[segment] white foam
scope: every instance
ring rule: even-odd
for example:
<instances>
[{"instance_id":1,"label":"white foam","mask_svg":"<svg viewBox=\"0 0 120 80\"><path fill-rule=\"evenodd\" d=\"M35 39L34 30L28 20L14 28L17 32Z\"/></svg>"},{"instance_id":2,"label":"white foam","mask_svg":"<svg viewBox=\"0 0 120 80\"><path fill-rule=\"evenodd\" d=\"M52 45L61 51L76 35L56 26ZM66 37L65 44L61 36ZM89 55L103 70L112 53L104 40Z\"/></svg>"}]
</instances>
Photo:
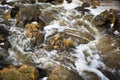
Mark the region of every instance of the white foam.
<instances>
[{"instance_id":1,"label":"white foam","mask_svg":"<svg viewBox=\"0 0 120 80\"><path fill-rule=\"evenodd\" d=\"M39 80L47 80L48 78L49 77L45 77L41 79Z\"/></svg>"},{"instance_id":2,"label":"white foam","mask_svg":"<svg viewBox=\"0 0 120 80\"><path fill-rule=\"evenodd\" d=\"M64 27L62 25L61 27L58 21L54 21L49 25L44 27L45 35L45 40L46 38L47 37L55 32L55 31L62 32L64 31Z\"/></svg>"},{"instance_id":3,"label":"white foam","mask_svg":"<svg viewBox=\"0 0 120 80\"><path fill-rule=\"evenodd\" d=\"M13 2L18 0L7 0L7 2Z\"/></svg>"}]
</instances>

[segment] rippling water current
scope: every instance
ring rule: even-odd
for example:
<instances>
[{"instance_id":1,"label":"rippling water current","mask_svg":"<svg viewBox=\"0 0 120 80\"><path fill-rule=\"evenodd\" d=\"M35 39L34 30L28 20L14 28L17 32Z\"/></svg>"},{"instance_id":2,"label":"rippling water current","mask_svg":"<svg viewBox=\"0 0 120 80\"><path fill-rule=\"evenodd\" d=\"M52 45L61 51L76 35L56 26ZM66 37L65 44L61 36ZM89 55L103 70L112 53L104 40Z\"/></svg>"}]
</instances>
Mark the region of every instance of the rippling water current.
<instances>
[{"instance_id":1,"label":"rippling water current","mask_svg":"<svg viewBox=\"0 0 120 80\"><path fill-rule=\"evenodd\" d=\"M105 69L109 70L113 72L120 71L120 34L106 34L103 29L102 31L97 28L88 21L84 20L83 18L84 16L81 17L81 13L75 10L74 7L81 5L81 2L77 1L79 0L75 0L70 4L65 3L61 5L53 6L53 5L42 10L43 11L48 10L48 11L53 9L54 10L58 12L57 14L53 13L50 14L56 16L56 20L51 21L47 26L45 26L43 31L41 32L44 33L45 33L44 43L40 45L46 45L46 41L49 40L49 36L56 32L57 31L58 32L55 36L59 35L60 32L63 32L70 35L66 38L72 39L76 44L75 48L73 48L69 50L61 52L61 51L53 49L51 50L50 51L43 48L35 47L34 46L34 50L32 50L33 48L30 47L30 39L25 37L25 30L24 28L16 27L15 23L15 19L12 19L10 20L13 25L10 29L10 30L12 34L9 38L10 43L12 44L12 48L9 49L10 56L14 59L13 60L14 64L23 64L34 65L42 68L51 69L55 67L57 65L61 65L67 67L67 68L77 72L81 75L87 80L96 80L93 76L92 78L92 74L97 76L100 80L109 80L101 71L101 69ZM28 51L25 51L25 49L28 49ZM106 8L109 9L110 7ZM42 3L38 4L41 5L41 4ZM98 14L100 13L99 11Z\"/></svg>"}]
</instances>

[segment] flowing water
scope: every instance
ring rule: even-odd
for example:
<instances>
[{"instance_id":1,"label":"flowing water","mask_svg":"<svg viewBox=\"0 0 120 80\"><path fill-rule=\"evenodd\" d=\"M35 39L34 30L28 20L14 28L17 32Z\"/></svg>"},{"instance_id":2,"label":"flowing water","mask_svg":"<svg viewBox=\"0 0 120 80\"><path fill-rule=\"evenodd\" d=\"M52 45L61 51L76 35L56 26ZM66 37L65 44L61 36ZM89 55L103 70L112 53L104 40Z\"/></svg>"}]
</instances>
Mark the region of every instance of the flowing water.
<instances>
[{"instance_id":1,"label":"flowing water","mask_svg":"<svg viewBox=\"0 0 120 80\"><path fill-rule=\"evenodd\" d=\"M10 19L12 25L10 29L12 35L10 37L9 35L9 40L13 47L9 49L9 52L14 64L23 64L34 65L43 68L50 69L50 70L54 68L55 66L60 65L67 67L67 68L79 73L79 74L87 80L109 80L101 71L100 69L106 69L112 71L116 71L120 72L120 33L114 34L107 34L103 31L99 30L95 26L91 24L91 22L84 20L82 14L74 9L76 7L82 4L83 3L78 0L73 0L73 2L69 4L65 2L61 5L57 5L55 6L51 5L46 8L42 10L43 12L49 10L47 11L53 10L59 13L51 13L52 16L52 14L54 15L56 19L52 21L46 26L45 26L43 31L40 32L45 33L44 43L40 45L45 46L46 46L50 38L54 36L58 36L62 32L66 34L67 34L67 39L72 39L75 43L75 47L70 49L71 50L62 51L54 49L50 50L46 50L45 48L39 48L39 46L31 47L31 39L27 38L26 38L25 34L26 30L24 28L16 27L16 20L14 19ZM94 77L92 77L91 73L97 76L97 79ZM36 3L40 5L43 3ZM29 49L26 52L25 49ZM54 35L52 34L57 33Z\"/></svg>"}]
</instances>

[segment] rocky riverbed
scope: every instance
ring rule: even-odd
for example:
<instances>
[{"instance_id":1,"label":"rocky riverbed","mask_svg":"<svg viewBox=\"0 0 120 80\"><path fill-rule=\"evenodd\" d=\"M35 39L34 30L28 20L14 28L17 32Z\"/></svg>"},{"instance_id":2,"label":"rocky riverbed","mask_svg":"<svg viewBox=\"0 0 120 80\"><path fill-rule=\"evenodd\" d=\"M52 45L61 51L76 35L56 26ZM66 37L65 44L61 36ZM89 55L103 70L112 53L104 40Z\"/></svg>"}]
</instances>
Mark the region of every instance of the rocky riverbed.
<instances>
[{"instance_id":1,"label":"rocky riverbed","mask_svg":"<svg viewBox=\"0 0 120 80\"><path fill-rule=\"evenodd\" d=\"M119 1L114 1L110 0L107 4L104 0L101 1L97 0L57 0L19 0L21 1L15 0L0 0L0 11L0 80L120 80L120 10Z\"/></svg>"}]
</instances>

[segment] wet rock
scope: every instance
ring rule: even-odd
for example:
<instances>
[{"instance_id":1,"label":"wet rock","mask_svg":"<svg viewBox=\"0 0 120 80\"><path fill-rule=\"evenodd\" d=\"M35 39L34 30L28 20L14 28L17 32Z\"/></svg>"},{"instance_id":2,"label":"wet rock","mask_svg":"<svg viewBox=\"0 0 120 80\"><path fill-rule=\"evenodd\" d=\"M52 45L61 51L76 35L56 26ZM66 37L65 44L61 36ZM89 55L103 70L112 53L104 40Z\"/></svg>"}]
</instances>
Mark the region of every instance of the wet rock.
<instances>
[{"instance_id":1,"label":"wet rock","mask_svg":"<svg viewBox=\"0 0 120 80\"><path fill-rule=\"evenodd\" d=\"M82 21L78 21L80 20L76 21L74 26L78 26L78 28L76 28L80 30L73 29L65 29L64 32L58 32L57 29L54 31L56 32L54 32L50 35L46 37L46 41L45 42L49 47L51 49L55 49L63 51L61 50L67 50L71 49L80 44L86 44L90 41L95 39L93 35L91 34L95 34L95 32L92 28L91 29L89 25ZM87 29L88 31L85 30ZM83 31L84 29L85 31ZM84 27L81 27L82 26Z\"/></svg>"},{"instance_id":2,"label":"wet rock","mask_svg":"<svg viewBox=\"0 0 120 80\"><path fill-rule=\"evenodd\" d=\"M109 28L110 28L110 24L114 23L116 19L117 13L117 11L113 9L110 9L108 12L107 10L101 13L94 18L93 23L97 26L105 26Z\"/></svg>"},{"instance_id":3,"label":"wet rock","mask_svg":"<svg viewBox=\"0 0 120 80\"><path fill-rule=\"evenodd\" d=\"M96 74L92 72L85 71L82 73L82 77L86 80L100 80L97 74Z\"/></svg>"},{"instance_id":4,"label":"wet rock","mask_svg":"<svg viewBox=\"0 0 120 80\"><path fill-rule=\"evenodd\" d=\"M0 34L6 36L4 37L8 37L10 34L10 33L4 26L0 25Z\"/></svg>"},{"instance_id":5,"label":"wet rock","mask_svg":"<svg viewBox=\"0 0 120 80\"><path fill-rule=\"evenodd\" d=\"M1 0L0 3L3 5L7 4L6 0Z\"/></svg>"},{"instance_id":6,"label":"wet rock","mask_svg":"<svg viewBox=\"0 0 120 80\"><path fill-rule=\"evenodd\" d=\"M11 18L15 18L16 16L16 15L20 9L18 8L20 7L14 7L13 9L12 7L10 14Z\"/></svg>"},{"instance_id":7,"label":"wet rock","mask_svg":"<svg viewBox=\"0 0 120 80\"><path fill-rule=\"evenodd\" d=\"M80 7L76 7L75 9L80 12L81 12L82 15L87 14L91 13L90 12L90 10L88 9L83 8L85 7L78 6Z\"/></svg>"},{"instance_id":8,"label":"wet rock","mask_svg":"<svg viewBox=\"0 0 120 80\"><path fill-rule=\"evenodd\" d=\"M61 66L58 66L54 69L53 70L49 77L48 76L48 80L83 80L83 78L79 75L76 73L72 71L70 71L67 69Z\"/></svg>"},{"instance_id":9,"label":"wet rock","mask_svg":"<svg viewBox=\"0 0 120 80\"><path fill-rule=\"evenodd\" d=\"M1 0L1 4L3 5L7 5L12 6L15 4L15 1L13 1Z\"/></svg>"},{"instance_id":10,"label":"wet rock","mask_svg":"<svg viewBox=\"0 0 120 80\"><path fill-rule=\"evenodd\" d=\"M114 26L115 30L117 30L120 34L120 15L118 15L115 22L113 28Z\"/></svg>"},{"instance_id":11,"label":"wet rock","mask_svg":"<svg viewBox=\"0 0 120 80\"><path fill-rule=\"evenodd\" d=\"M0 9L0 15L2 15L4 11L5 10Z\"/></svg>"},{"instance_id":12,"label":"wet rock","mask_svg":"<svg viewBox=\"0 0 120 80\"><path fill-rule=\"evenodd\" d=\"M54 20L58 20L59 19L59 15L61 11L65 11L63 9L58 7L59 8L51 7L46 9L41 12L41 16L42 16L45 23L48 24ZM49 14L51 15L48 15Z\"/></svg>"},{"instance_id":13,"label":"wet rock","mask_svg":"<svg viewBox=\"0 0 120 80\"><path fill-rule=\"evenodd\" d=\"M91 15L86 15L84 16L84 20L86 20L91 22L93 19L94 15L90 14Z\"/></svg>"},{"instance_id":14,"label":"wet rock","mask_svg":"<svg viewBox=\"0 0 120 80\"><path fill-rule=\"evenodd\" d=\"M50 71L48 70L37 67L36 69L38 70L40 77L40 79L45 77L49 75L50 73Z\"/></svg>"},{"instance_id":15,"label":"wet rock","mask_svg":"<svg viewBox=\"0 0 120 80\"><path fill-rule=\"evenodd\" d=\"M36 0L21 0L21 3L25 3L23 4L27 3L28 4L32 4L36 2Z\"/></svg>"},{"instance_id":16,"label":"wet rock","mask_svg":"<svg viewBox=\"0 0 120 80\"><path fill-rule=\"evenodd\" d=\"M30 66L23 65L22 67L21 65L21 67L17 69L17 68L13 66L6 68L2 68L4 69L0 70L0 79L5 80L39 80L39 76L37 71L34 67Z\"/></svg>"},{"instance_id":17,"label":"wet rock","mask_svg":"<svg viewBox=\"0 0 120 80\"><path fill-rule=\"evenodd\" d=\"M50 3L55 0L38 0L38 2L48 2Z\"/></svg>"},{"instance_id":18,"label":"wet rock","mask_svg":"<svg viewBox=\"0 0 120 80\"><path fill-rule=\"evenodd\" d=\"M90 7L90 3L86 2L85 1L82 5L82 7Z\"/></svg>"},{"instance_id":19,"label":"wet rock","mask_svg":"<svg viewBox=\"0 0 120 80\"><path fill-rule=\"evenodd\" d=\"M31 38L36 36L39 29L39 26L37 22L36 22L29 24L25 25L26 29L27 29L26 33L26 37Z\"/></svg>"},{"instance_id":20,"label":"wet rock","mask_svg":"<svg viewBox=\"0 0 120 80\"><path fill-rule=\"evenodd\" d=\"M96 7L100 5L100 1L98 0L92 0L91 4L92 6L92 8L98 8Z\"/></svg>"},{"instance_id":21,"label":"wet rock","mask_svg":"<svg viewBox=\"0 0 120 80\"><path fill-rule=\"evenodd\" d=\"M9 42L5 36L0 34L0 47L3 48L7 49L11 46Z\"/></svg>"},{"instance_id":22,"label":"wet rock","mask_svg":"<svg viewBox=\"0 0 120 80\"><path fill-rule=\"evenodd\" d=\"M42 27L40 26L39 25L37 22L32 22L34 23L28 24L26 26L26 37L29 38L35 38L31 41L32 45L37 45L38 43L38 45L42 43L43 43L44 39L44 33L39 33L39 29Z\"/></svg>"},{"instance_id":23,"label":"wet rock","mask_svg":"<svg viewBox=\"0 0 120 80\"><path fill-rule=\"evenodd\" d=\"M93 23L94 25L103 30L107 32L108 33L112 33L113 34L116 29L119 33L120 32L119 27L119 14L117 10L111 9L109 10L107 12L107 10L101 13L94 18Z\"/></svg>"},{"instance_id":24,"label":"wet rock","mask_svg":"<svg viewBox=\"0 0 120 80\"><path fill-rule=\"evenodd\" d=\"M73 1L71 0L65 0L69 3L71 3Z\"/></svg>"},{"instance_id":25,"label":"wet rock","mask_svg":"<svg viewBox=\"0 0 120 80\"><path fill-rule=\"evenodd\" d=\"M30 23L34 21L38 21L39 20L39 16L41 12L39 9L39 6L35 5L26 5L28 6L22 5L17 5L16 8L18 6L20 9L17 15L16 16L16 24L22 24L24 26L28 23Z\"/></svg>"},{"instance_id":26,"label":"wet rock","mask_svg":"<svg viewBox=\"0 0 120 80\"><path fill-rule=\"evenodd\" d=\"M77 11L83 11L84 9L85 8L80 6L75 8Z\"/></svg>"},{"instance_id":27,"label":"wet rock","mask_svg":"<svg viewBox=\"0 0 120 80\"><path fill-rule=\"evenodd\" d=\"M11 46L7 38L9 35L9 31L7 30L2 26L0 26L0 47L7 49Z\"/></svg>"},{"instance_id":28,"label":"wet rock","mask_svg":"<svg viewBox=\"0 0 120 80\"><path fill-rule=\"evenodd\" d=\"M66 37L68 36L65 37L66 34L64 33L60 33L60 35L58 36L53 37L52 35L52 39L51 37L48 42L49 48L53 49L64 50L69 50L69 49L74 47L75 45L74 41L68 38Z\"/></svg>"},{"instance_id":29,"label":"wet rock","mask_svg":"<svg viewBox=\"0 0 120 80\"><path fill-rule=\"evenodd\" d=\"M110 80L119 80L120 79L120 77L119 78L120 74L117 73L116 75L116 74L108 70L103 69L101 70L103 74ZM119 76L118 75L119 75Z\"/></svg>"},{"instance_id":30,"label":"wet rock","mask_svg":"<svg viewBox=\"0 0 120 80\"><path fill-rule=\"evenodd\" d=\"M9 55L8 51L6 49L2 48L0 48L0 66L1 64L1 63L5 61L5 59L7 59Z\"/></svg>"},{"instance_id":31,"label":"wet rock","mask_svg":"<svg viewBox=\"0 0 120 80\"><path fill-rule=\"evenodd\" d=\"M54 0L52 3L52 4L57 5L58 5L63 3L63 0Z\"/></svg>"},{"instance_id":32,"label":"wet rock","mask_svg":"<svg viewBox=\"0 0 120 80\"><path fill-rule=\"evenodd\" d=\"M93 24L97 26L101 26L101 25L105 24L106 19L108 14L108 11L107 10L103 12L95 17L93 21Z\"/></svg>"},{"instance_id":33,"label":"wet rock","mask_svg":"<svg viewBox=\"0 0 120 80\"><path fill-rule=\"evenodd\" d=\"M38 0L38 2L50 3L56 5L63 3L63 0Z\"/></svg>"},{"instance_id":34,"label":"wet rock","mask_svg":"<svg viewBox=\"0 0 120 80\"><path fill-rule=\"evenodd\" d=\"M5 17L3 18L7 20L11 18L11 15L10 17L11 10L9 10L5 13L4 13L3 17Z\"/></svg>"}]
</instances>

